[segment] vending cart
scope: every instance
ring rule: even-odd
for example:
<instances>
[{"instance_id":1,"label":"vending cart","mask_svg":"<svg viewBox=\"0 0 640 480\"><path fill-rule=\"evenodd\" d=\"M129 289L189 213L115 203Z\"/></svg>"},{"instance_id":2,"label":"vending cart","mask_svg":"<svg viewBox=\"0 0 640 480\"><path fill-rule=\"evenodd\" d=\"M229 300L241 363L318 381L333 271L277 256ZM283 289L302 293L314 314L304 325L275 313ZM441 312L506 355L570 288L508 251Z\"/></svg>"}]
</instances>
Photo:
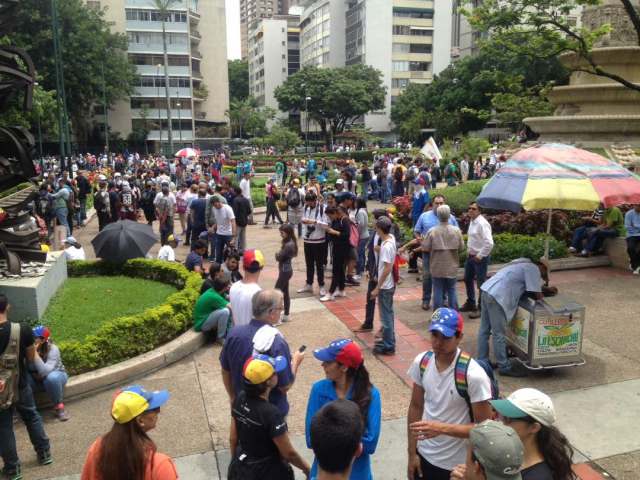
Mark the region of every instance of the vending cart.
<instances>
[{"instance_id":1,"label":"vending cart","mask_svg":"<svg viewBox=\"0 0 640 480\"><path fill-rule=\"evenodd\" d=\"M507 326L506 335L507 345L524 366L532 370L538 370L583 365L585 361L582 355L582 345L585 316L585 306L561 295L537 301L527 298L521 299L518 309L514 317Z\"/></svg>"}]
</instances>

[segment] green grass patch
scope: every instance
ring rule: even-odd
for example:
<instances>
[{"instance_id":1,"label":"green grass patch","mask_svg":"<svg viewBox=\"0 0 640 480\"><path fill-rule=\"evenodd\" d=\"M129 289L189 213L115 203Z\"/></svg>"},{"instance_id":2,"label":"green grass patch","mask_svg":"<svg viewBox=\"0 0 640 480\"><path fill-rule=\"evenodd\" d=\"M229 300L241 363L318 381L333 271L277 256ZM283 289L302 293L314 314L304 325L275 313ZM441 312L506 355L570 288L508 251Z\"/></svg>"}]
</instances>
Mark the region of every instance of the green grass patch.
<instances>
[{"instance_id":1,"label":"green grass patch","mask_svg":"<svg viewBox=\"0 0 640 480\"><path fill-rule=\"evenodd\" d=\"M178 290L173 286L155 281L121 276L100 276L90 277L68 278L51 301L43 317L43 323L50 327L56 341L73 340L83 341L88 334L94 334L103 323L118 317L136 314L162 303L172 294Z\"/></svg>"}]
</instances>

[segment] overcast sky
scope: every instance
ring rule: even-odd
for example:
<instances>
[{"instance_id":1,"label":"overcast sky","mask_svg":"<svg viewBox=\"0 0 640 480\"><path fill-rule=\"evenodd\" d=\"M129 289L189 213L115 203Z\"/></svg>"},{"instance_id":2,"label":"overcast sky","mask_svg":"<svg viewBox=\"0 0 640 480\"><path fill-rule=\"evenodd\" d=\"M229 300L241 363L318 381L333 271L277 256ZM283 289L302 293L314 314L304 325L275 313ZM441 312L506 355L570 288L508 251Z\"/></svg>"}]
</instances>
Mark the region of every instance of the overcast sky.
<instances>
[{"instance_id":1,"label":"overcast sky","mask_svg":"<svg viewBox=\"0 0 640 480\"><path fill-rule=\"evenodd\" d=\"M241 57L240 32L240 23L239 6L240 0L225 0L226 4L226 16L227 38L227 53L229 59L237 59Z\"/></svg>"}]
</instances>

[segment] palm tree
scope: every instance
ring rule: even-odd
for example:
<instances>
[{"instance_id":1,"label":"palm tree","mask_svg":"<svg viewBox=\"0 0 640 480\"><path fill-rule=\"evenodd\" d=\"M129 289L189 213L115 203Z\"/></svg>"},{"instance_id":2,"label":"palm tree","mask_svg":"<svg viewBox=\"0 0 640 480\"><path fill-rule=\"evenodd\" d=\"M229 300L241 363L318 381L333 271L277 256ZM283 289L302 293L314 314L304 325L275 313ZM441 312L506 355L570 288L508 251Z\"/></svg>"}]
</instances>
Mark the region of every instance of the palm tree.
<instances>
[{"instance_id":1,"label":"palm tree","mask_svg":"<svg viewBox=\"0 0 640 480\"><path fill-rule=\"evenodd\" d=\"M168 17L170 8L175 4L179 3L180 0L153 0L154 6L160 13L162 20L163 57L164 68L165 88L167 120L168 120L168 136L169 148L172 155L174 152L171 111L169 87L168 62L168 58L166 34L166 21Z\"/></svg>"}]
</instances>

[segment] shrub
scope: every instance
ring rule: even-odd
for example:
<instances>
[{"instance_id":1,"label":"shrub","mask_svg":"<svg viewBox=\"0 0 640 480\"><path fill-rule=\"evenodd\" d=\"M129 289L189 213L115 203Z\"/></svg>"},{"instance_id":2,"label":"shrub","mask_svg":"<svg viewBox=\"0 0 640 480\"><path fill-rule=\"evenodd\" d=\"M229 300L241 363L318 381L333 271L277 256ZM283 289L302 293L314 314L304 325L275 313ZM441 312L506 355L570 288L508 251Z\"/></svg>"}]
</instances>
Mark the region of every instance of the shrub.
<instances>
[{"instance_id":1,"label":"shrub","mask_svg":"<svg viewBox=\"0 0 640 480\"><path fill-rule=\"evenodd\" d=\"M526 257L534 260L541 258L544 254L546 234L539 234L534 236L506 233L502 233L494 235L494 248L491 254L491 263L496 264L509 262L517 258ZM562 258L568 256L568 249L565 243L554 238L550 238L549 251L549 258Z\"/></svg>"},{"instance_id":2,"label":"shrub","mask_svg":"<svg viewBox=\"0 0 640 480\"><path fill-rule=\"evenodd\" d=\"M68 274L73 277L122 275L167 283L176 287L179 291L169 296L164 304L150 308L139 314L117 318L105 323L92 335L87 336L84 342L72 341L58 343L67 370L72 374L77 374L116 363L149 351L171 340L191 327L193 310L203 280L198 274L190 272L180 264L154 260L134 259L121 264L117 264L101 261L73 261L68 263Z\"/></svg>"},{"instance_id":3,"label":"shrub","mask_svg":"<svg viewBox=\"0 0 640 480\"><path fill-rule=\"evenodd\" d=\"M447 203L451 208L453 212L456 216L459 216L466 212L469 204L481 193L483 187L487 182L489 180L475 180L463 183L455 187L449 187L429 190L430 197L433 198L439 194L445 196Z\"/></svg>"}]
</instances>

